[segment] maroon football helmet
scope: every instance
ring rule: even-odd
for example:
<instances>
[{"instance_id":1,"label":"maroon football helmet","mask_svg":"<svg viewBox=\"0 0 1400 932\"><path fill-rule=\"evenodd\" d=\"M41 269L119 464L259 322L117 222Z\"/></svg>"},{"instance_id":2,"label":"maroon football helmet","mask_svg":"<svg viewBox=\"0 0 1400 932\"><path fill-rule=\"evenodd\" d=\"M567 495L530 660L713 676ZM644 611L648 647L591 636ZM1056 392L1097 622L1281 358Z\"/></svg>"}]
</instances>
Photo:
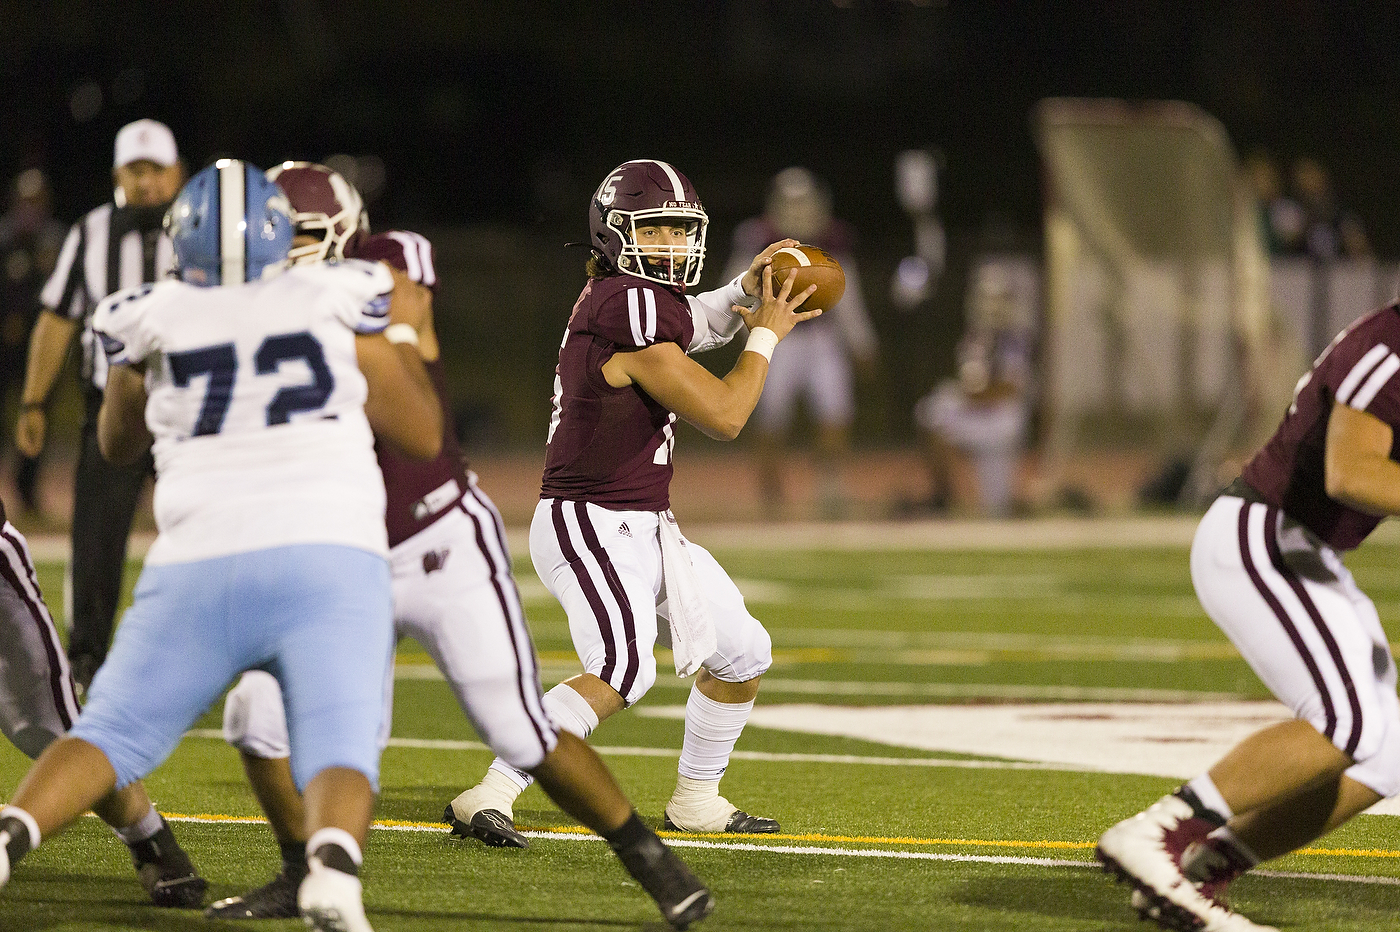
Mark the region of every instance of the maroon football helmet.
<instances>
[{"instance_id":1,"label":"maroon football helmet","mask_svg":"<svg viewBox=\"0 0 1400 932\"><path fill-rule=\"evenodd\" d=\"M623 163L608 174L593 197L590 207L590 244L614 270L676 288L683 288L698 283L704 259L708 217L691 182L669 163L653 160L636 160ZM643 254L636 241L636 228L664 220L680 221L687 229L687 246L659 250L651 247Z\"/></svg>"},{"instance_id":2,"label":"maroon football helmet","mask_svg":"<svg viewBox=\"0 0 1400 932\"><path fill-rule=\"evenodd\" d=\"M296 235L306 234L318 237L318 243L292 247L289 257L293 264L343 259L348 245L369 233L368 218L359 191L339 173L323 165L302 161L287 161L268 170L265 176L282 187L291 205Z\"/></svg>"}]
</instances>

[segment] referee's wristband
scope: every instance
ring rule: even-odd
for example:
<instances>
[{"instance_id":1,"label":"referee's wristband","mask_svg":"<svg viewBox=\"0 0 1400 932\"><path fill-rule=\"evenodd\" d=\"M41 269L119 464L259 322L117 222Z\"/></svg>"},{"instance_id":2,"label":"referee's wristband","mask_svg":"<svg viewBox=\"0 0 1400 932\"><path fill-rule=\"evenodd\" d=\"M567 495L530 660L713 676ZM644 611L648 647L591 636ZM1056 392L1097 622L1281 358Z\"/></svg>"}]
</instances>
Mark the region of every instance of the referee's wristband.
<instances>
[{"instance_id":1,"label":"referee's wristband","mask_svg":"<svg viewBox=\"0 0 1400 932\"><path fill-rule=\"evenodd\" d=\"M415 347L419 346L420 340L417 330L411 325L406 323L396 323L388 326L383 332L386 339L393 344L409 344Z\"/></svg>"},{"instance_id":2,"label":"referee's wristband","mask_svg":"<svg viewBox=\"0 0 1400 932\"><path fill-rule=\"evenodd\" d=\"M750 331L743 351L756 353L763 356L766 360L771 362L772 353L779 341L775 332L765 327L755 327Z\"/></svg>"}]
</instances>

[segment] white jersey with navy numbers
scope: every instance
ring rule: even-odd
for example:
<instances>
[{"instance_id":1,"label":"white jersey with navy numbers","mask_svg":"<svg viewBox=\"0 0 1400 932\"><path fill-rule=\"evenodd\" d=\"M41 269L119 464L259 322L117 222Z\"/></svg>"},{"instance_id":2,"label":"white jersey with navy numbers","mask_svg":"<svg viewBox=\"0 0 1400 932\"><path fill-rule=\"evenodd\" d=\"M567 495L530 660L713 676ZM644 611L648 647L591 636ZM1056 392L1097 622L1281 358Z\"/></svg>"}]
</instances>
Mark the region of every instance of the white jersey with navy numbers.
<instances>
[{"instance_id":1,"label":"white jersey with navy numbers","mask_svg":"<svg viewBox=\"0 0 1400 932\"><path fill-rule=\"evenodd\" d=\"M382 478L374 456L372 433L363 411L368 386L357 365L355 336L384 330L393 278L382 264L349 260L338 263L293 267L272 278L235 286L201 288L172 280L111 295L98 307L93 324L112 364L145 365L148 396L146 423L153 435L158 478L154 504L159 536L146 558L149 564L177 563L292 544L332 542L387 554Z\"/></svg>"}]
</instances>

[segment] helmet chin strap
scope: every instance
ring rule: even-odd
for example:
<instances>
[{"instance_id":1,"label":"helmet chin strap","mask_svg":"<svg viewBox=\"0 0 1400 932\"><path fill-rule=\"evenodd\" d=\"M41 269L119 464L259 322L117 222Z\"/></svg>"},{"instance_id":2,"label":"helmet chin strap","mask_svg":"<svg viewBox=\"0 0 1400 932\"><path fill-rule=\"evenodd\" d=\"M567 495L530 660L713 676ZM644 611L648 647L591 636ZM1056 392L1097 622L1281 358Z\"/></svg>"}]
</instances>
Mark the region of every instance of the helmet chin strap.
<instances>
[{"instance_id":1,"label":"helmet chin strap","mask_svg":"<svg viewBox=\"0 0 1400 932\"><path fill-rule=\"evenodd\" d=\"M642 254L641 260L658 273L672 286L682 284L684 280L683 273L677 282L675 256L654 255Z\"/></svg>"}]
</instances>

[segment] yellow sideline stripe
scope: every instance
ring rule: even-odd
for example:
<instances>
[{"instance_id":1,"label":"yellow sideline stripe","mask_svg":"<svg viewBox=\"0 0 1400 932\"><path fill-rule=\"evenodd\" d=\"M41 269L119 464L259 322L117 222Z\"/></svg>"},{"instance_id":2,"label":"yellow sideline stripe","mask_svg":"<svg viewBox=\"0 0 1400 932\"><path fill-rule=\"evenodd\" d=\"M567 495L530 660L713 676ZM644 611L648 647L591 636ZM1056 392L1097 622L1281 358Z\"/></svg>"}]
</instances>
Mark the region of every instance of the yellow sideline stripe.
<instances>
[{"instance_id":1,"label":"yellow sideline stripe","mask_svg":"<svg viewBox=\"0 0 1400 932\"><path fill-rule=\"evenodd\" d=\"M1400 851L1385 849L1335 849L1301 848L1291 853L1298 855L1308 855L1354 857L1400 858Z\"/></svg>"},{"instance_id":2,"label":"yellow sideline stripe","mask_svg":"<svg viewBox=\"0 0 1400 932\"><path fill-rule=\"evenodd\" d=\"M781 841L928 846L954 846L1041 849L1093 849L1095 842L1040 840L976 839L829 835L820 833L796 834L776 833L742 837L751 842ZM1302 848L1292 854L1335 857L1400 858L1400 849ZM265 823L264 818L205 813L192 814L162 813L170 820L216 823ZM382 819L373 821L372 827L390 829L446 830L443 823L406 820ZM593 835L589 829L579 826L516 826L523 833ZM722 833L698 833L659 831L660 836L682 838L707 838L722 837Z\"/></svg>"}]
</instances>

